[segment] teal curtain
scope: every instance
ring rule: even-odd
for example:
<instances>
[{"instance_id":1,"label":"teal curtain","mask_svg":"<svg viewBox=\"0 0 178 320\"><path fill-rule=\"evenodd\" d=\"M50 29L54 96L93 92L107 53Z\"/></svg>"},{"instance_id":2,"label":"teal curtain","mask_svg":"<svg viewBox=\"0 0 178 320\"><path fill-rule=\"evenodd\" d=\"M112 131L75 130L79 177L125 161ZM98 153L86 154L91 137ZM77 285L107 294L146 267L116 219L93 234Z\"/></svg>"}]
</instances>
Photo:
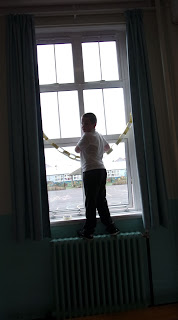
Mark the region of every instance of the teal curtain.
<instances>
[{"instance_id":1,"label":"teal curtain","mask_svg":"<svg viewBox=\"0 0 178 320\"><path fill-rule=\"evenodd\" d=\"M13 211L12 213L14 234L16 239L20 241L27 239L40 240L46 237L50 237L50 231L49 212L47 191L42 126L40 104L40 99L38 77L37 60L34 23L32 15L9 15L7 18L7 60L9 121L10 153L11 167Z\"/></svg>"},{"instance_id":2,"label":"teal curtain","mask_svg":"<svg viewBox=\"0 0 178 320\"><path fill-rule=\"evenodd\" d=\"M129 68L130 84L132 107L134 132L139 175L142 198L144 224L146 229L148 229L159 226L159 225L168 226L168 202L165 184L158 134L153 97L151 83L149 68L146 45L144 34L143 19L141 10L130 10L125 12L126 20L127 44L128 52Z\"/></svg>"}]
</instances>

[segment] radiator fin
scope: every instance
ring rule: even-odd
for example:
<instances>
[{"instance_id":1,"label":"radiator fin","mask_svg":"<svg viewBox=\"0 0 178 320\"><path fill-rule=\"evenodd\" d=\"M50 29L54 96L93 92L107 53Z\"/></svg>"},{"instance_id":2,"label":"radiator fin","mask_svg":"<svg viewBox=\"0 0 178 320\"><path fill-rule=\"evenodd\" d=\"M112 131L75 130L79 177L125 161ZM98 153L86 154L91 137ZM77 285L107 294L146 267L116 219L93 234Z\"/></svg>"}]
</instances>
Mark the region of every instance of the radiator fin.
<instances>
[{"instance_id":1,"label":"radiator fin","mask_svg":"<svg viewBox=\"0 0 178 320\"><path fill-rule=\"evenodd\" d=\"M93 241L84 240L77 238L62 239L52 240L52 244L54 275L54 280L56 303L56 311L58 319L62 319L111 312L134 308L146 305L146 288L145 271L143 261L145 258L146 244L146 240L142 237L140 233L129 233L111 237L106 235L94 237Z\"/></svg>"}]
</instances>

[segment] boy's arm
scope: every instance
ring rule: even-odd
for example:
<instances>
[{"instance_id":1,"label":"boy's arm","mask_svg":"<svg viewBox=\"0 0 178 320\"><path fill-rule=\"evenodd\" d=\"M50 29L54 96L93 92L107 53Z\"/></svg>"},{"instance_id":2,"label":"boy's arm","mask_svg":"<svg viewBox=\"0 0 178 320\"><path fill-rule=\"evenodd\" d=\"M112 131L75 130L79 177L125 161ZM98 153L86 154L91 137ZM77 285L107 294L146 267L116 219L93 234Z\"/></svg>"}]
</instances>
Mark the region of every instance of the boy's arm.
<instances>
[{"instance_id":1,"label":"boy's arm","mask_svg":"<svg viewBox=\"0 0 178 320\"><path fill-rule=\"evenodd\" d=\"M110 147L108 143L104 137L102 135L104 146L104 152L108 152L106 151L110 150Z\"/></svg>"},{"instance_id":2,"label":"boy's arm","mask_svg":"<svg viewBox=\"0 0 178 320\"><path fill-rule=\"evenodd\" d=\"M75 148L75 152L78 153L79 153L88 146L89 142L88 144L87 134L86 136L85 132L77 144Z\"/></svg>"}]
</instances>

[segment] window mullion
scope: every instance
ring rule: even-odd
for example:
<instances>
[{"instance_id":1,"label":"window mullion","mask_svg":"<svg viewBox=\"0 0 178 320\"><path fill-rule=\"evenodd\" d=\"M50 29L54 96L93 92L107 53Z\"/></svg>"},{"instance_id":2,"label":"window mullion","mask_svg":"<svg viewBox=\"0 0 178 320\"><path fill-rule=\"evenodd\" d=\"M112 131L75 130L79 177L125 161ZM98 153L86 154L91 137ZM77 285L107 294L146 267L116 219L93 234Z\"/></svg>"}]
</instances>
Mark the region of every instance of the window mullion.
<instances>
[{"instance_id":1,"label":"window mullion","mask_svg":"<svg viewBox=\"0 0 178 320\"><path fill-rule=\"evenodd\" d=\"M83 89L81 86L78 91L79 106L80 119L85 112L84 109L83 91Z\"/></svg>"},{"instance_id":2,"label":"window mullion","mask_svg":"<svg viewBox=\"0 0 178 320\"><path fill-rule=\"evenodd\" d=\"M75 83L79 84L83 84L84 82L83 64L82 53L81 41L81 37L79 35L78 37L74 37L72 41L73 59L74 71Z\"/></svg>"},{"instance_id":3,"label":"window mullion","mask_svg":"<svg viewBox=\"0 0 178 320\"><path fill-rule=\"evenodd\" d=\"M52 92L67 91L78 90L79 85L78 85L74 83L60 84L56 83L54 84L40 85L40 93L47 92Z\"/></svg>"},{"instance_id":4,"label":"window mullion","mask_svg":"<svg viewBox=\"0 0 178 320\"><path fill-rule=\"evenodd\" d=\"M113 88L122 88L124 83L125 82L117 80L115 81L108 81L102 80L104 81L97 81L89 82L85 82L83 86L84 89L96 89Z\"/></svg>"},{"instance_id":5,"label":"window mullion","mask_svg":"<svg viewBox=\"0 0 178 320\"><path fill-rule=\"evenodd\" d=\"M130 105L129 86L129 77L127 65L126 43L126 41L125 36L123 32L121 32L117 35L119 35L119 40L116 41L117 45L119 71L120 78L122 81L124 93L125 109L126 118L126 122L129 121L130 115Z\"/></svg>"},{"instance_id":6,"label":"window mullion","mask_svg":"<svg viewBox=\"0 0 178 320\"><path fill-rule=\"evenodd\" d=\"M55 68L55 72L56 84L57 82L57 68L56 61L56 57L55 44L53 45L54 47L54 60Z\"/></svg>"},{"instance_id":7,"label":"window mullion","mask_svg":"<svg viewBox=\"0 0 178 320\"><path fill-rule=\"evenodd\" d=\"M131 127L129 134L128 143L128 147L129 153L128 155L130 163L130 167L131 173L133 190L134 198L134 206L136 210L142 210L142 206L140 194L140 186L138 174L137 162L135 149L135 145L134 138L133 130Z\"/></svg>"},{"instance_id":8,"label":"window mullion","mask_svg":"<svg viewBox=\"0 0 178 320\"><path fill-rule=\"evenodd\" d=\"M127 63L125 58L126 54L125 40L125 36L123 32L119 32L116 37L117 55L118 63L119 79L121 79L122 80L127 78L128 76L125 71L125 62Z\"/></svg>"},{"instance_id":9,"label":"window mullion","mask_svg":"<svg viewBox=\"0 0 178 320\"><path fill-rule=\"evenodd\" d=\"M78 37L74 37L72 42L73 54L74 73L75 81L76 84L78 89L79 109L80 118L84 113L84 108L83 93L84 75L83 68L82 49L81 42L81 38L79 35Z\"/></svg>"},{"instance_id":10,"label":"window mullion","mask_svg":"<svg viewBox=\"0 0 178 320\"><path fill-rule=\"evenodd\" d=\"M106 117L105 106L105 102L103 88L102 90L102 96L103 104L104 116L105 124L106 136L107 134L107 130Z\"/></svg>"},{"instance_id":11,"label":"window mullion","mask_svg":"<svg viewBox=\"0 0 178 320\"><path fill-rule=\"evenodd\" d=\"M61 127L60 114L60 106L59 99L59 95L57 92L57 100L58 110L58 114L59 126L60 138L61 136Z\"/></svg>"},{"instance_id":12,"label":"window mullion","mask_svg":"<svg viewBox=\"0 0 178 320\"><path fill-rule=\"evenodd\" d=\"M101 57L100 44L100 42L98 42L98 47L99 55L100 67L101 81L103 77L102 76L102 70Z\"/></svg>"},{"instance_id":13,"label":"window mullion","mask_svg":"<svg viewBox=\"0 0 178 320\"><path fill-rule=\"evenodd\" d=\"M128 201L129 207L133 207L133 201L132 188L132 184L131 169L130 164L129 151L128 144L128 140L127 138L125 142L125 146L126 162L127 174L127 178L128 194Z\"/></svg>"},{"instance_id":14,"label":"window mullion","mask_svg":"<svg viewBox=\"0 0 178 320\"><path fill-rule=\"evenodd\" d=\"M50 144L53 143L60 147L75 146L79 140L80 138L81 137L76 137L74 138L64 138L54 139L50 139L50 143L49 140L45 141L44 142L44 146L48 148L48 147L55 148Z\"/></svg>"}]
</instances>

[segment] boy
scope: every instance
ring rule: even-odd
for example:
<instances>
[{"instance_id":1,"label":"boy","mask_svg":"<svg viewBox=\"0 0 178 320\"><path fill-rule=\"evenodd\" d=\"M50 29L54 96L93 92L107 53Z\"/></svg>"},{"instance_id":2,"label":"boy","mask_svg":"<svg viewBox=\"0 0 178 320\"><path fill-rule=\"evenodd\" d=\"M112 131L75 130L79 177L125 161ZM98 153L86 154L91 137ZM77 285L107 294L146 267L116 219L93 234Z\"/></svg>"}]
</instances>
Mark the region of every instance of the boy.
<instances>
[{"instance_id":1,"label":"boy","mask_svg":"<svg viewBox=\"0 0 178 320\"><path fill-rule=\"evenodd\" d=\"M75 151L80 154L83 175L83 179L85 194L86 221L83 227L83 229L78 231L78 235L83 238L91 240L93 239L93 235L96 225L96 208L100 216L101 221L106 227L107 232L111 234L111 235L115 235L119 233L119 231L116 227L111 218L107 203L106 196L106 182L107 174L102 160L104 151L105 152L110 149L109 145L106 141L102 135L95 131L95 127L97 122L96 116L92 113L85 113L82 117L82 129L84 133L76 146Z\"/></svg>"}]
</instances>

